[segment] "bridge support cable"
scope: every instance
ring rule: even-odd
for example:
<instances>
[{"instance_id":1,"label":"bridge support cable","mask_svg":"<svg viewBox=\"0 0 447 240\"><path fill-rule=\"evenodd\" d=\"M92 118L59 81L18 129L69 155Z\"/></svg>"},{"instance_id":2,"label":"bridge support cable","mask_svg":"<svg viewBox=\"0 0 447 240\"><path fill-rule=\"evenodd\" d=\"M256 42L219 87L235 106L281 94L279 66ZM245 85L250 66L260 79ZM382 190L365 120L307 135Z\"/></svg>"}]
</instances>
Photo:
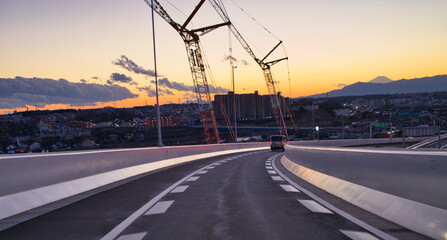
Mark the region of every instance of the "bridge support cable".
<instances>
[{"instance_id":1,"label":"bridge support cable","mask_svg":"<svg viewBox=\"0 0 447 240\"><path fill-rule=\"evenodd\" d=\"M223 115L232 141L235 142L237 141L237 136L231 127L231 120L230 120L223 103L222 98L218 98L219 105ZM211 86L216 94L220 95L221 94L219 90L215 80L210 66L207 58L205 54L203 56L206 71L207 70L209 78L210 78ZM201 49L204 49L203 45L204 44L200 43Z\"/></svg>"},{"instance_id":2,"label":"bridge support cable","mask_svg":"<svg viewBox=\"0 0 447 240\"><path fill-rule=\"evenodd\" d=\"M208 0L214 8L224 22L228 22L229 23L228 27L235 37L246 51L258 64L262 69L265 80L270 97L274 115L279 129L279 134L288 136L286 126L277 93L271 70L271 66L281 61L289 59L286 57L267 62L265 62L269 55L275 51L282 43L279 39L279 42L262 60L258 58L242 35L237 29L231 22L226 12L222 2L218 0ZM264 26L264 29L268 30Z\"/></svg>"}]
</instances>

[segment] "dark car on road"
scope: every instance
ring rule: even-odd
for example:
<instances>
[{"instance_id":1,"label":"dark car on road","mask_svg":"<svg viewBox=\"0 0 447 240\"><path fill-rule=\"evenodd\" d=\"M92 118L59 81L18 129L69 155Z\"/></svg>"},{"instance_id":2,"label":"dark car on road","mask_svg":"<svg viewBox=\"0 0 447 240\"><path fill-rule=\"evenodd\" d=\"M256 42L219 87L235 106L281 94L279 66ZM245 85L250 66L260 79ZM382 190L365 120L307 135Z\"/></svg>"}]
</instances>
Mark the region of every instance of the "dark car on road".
<instances>
[{"instance_id":1,"label":"dark car on road","mask_svg":"<svg viewBox=\"0 0 447 240\"><path fill-rule=\"evenodd\" d=\"M274 151L279 149L283 151L284 151L284 146L287 140L287 138L285 136L281 135L272 135L270 138L270 145L271 151Z\"/></svg>"}]
</instances>

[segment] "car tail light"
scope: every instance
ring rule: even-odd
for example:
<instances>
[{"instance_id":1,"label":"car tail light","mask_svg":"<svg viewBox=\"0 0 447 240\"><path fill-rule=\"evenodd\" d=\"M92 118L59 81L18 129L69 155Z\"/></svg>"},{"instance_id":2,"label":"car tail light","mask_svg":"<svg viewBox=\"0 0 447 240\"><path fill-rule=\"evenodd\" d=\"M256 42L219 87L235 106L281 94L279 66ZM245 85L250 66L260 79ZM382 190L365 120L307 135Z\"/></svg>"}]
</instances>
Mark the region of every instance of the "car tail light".
<instances>
[{"instance_id":1,"label":"car tail light","mask_svg":"<svg viewBox=\"0 0 447 240\"><path fill-rule=\"evenodd\" d=\"M284 141L282 141L282 145L284 145Z\"/></svg>"},{"instance_id":2,"label":"car tail light","mask_svg":"<svg viewBox=\"0 0 447 240\"><path fill-rule=\"evenodd\" d=\"M270 145L272 145L272 141L270 141Z\"/></svg>"}]
</instances>

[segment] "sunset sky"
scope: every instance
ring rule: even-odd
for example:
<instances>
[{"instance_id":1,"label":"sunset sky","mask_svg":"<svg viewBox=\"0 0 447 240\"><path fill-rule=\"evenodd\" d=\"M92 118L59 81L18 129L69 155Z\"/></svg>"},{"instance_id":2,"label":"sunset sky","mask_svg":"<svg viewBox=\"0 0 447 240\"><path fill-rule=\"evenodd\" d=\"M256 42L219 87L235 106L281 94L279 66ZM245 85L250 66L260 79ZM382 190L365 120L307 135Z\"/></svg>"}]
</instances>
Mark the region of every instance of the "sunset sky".
<instances>
[{"instance_id":1,"label":"sunset sky","mask_svg":"<svg viewBox=\"0 0 447 240\"><path fill-rule=\"evenodd\" d=\"M36 104L41 109L75 108L95 106L131 107L154 103L155 99L149 92L155 88L146 74L129 71L117 62L124 59L149 72L154 69L150 9L143 0L83 0L71 1L49 0L0 0L0 88L0 113L7 113L15 109L24 110L25 105L33 109ZM350 84L360 81L369 81L380 75L395 80L447 74L447 0L282 0L278 1L256 0L223 0L232 22L243 34L260 59L279 41L237 8L235 2L279 38L284 41L286 53L280 47L273 57L289 57L292 98L327 92L334 89L340 84ZM191 90L192 82L184 44L176 31L157 15L155 19L158 72L165 81L162 90L161 103L193 101ZM225 58L228 54L228 30L222 27L200 38L216 82L223 90L230 89L230 67ZM248 93L257 90L262 94L268 93L261 70L233 37L233 56L238 60L235 75L237 93ZM182 24L199 0L159 0L174 20ZM207 1L191 25L196 28L223 22ZM284 96L289 96L286 61L274 65L274 75ZM47 85L57 84L62 86L47 91ZM61 96L56 96L65 86L68 90ZM79 100L79 93L86 94Z\"/></svg>"}]
</instances>

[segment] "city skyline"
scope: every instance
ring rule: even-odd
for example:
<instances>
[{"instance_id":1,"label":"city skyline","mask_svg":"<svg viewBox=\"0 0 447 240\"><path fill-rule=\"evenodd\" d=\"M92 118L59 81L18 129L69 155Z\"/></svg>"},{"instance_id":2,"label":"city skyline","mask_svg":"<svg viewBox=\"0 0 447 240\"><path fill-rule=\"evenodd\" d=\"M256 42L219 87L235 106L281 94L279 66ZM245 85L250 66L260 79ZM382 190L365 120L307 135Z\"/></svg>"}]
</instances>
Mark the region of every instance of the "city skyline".
<instances>
[{"instance_id":1,"label":"city skyline","mask_svg":"<svg viewBox=\"0 0 447 240\"><path fill-rule=\"evenodd\" d=\"M442 1L401 0L390 3L386 1L361 2L352 1L283 1L279 4L273 4L267 1L243 1L238 4L285 43L289 63L292 85L291 98L327 92L340 86L361 81L365 82L382 75L394 80L446 74L444 64L447 60L446 34L447 18L443 12L447 3ZM139 106L156 102L152 93L154 87L149 72L153 70L150 9L143 1L90 1L62 2L53 0L37 1L0 2L0 53L0 79L15 79L17 75L30 81L35 78L56 80L66 79L70 87L78 88L83 85L94 84L101 87L101 92L110 91L112 98L92 98L92 102L69 102L46 98L42 103L56 101L56 104L37 107L50 109L110 106L123 107ZM182 102L193 99L192 82L184 47L178 34L158 16L155 16L158 60L158 70L162 80L161 104ZM218 29L200 38L214 77L223 94L230 89L230 68L228 62L228 29ZM233 57L237 60L236 93L249 93L258 90L262 95L267 93L261 69L243 50L233 37ZM231 1L224 1L231 19L249 41L258 56L263 56L279 41L252 21ZM174 20L181 24L198 2L160 1ZM205 26L222 22L207 2L193 21L194 26ZM289 97L286 63L279 63L273 72L284 96ZM0 113L5 113L26 107L6 108L3 104ZM121 86L115 88L128 93L120 95L110 88L114 84ZM29 98L28 106L33 107L33 98ZM29 94L18 89L15 94ZM278 56L286 56L280 49ZM135 64L141 71L135 71ZM60 84L66 81L56 81ZM180 11L169 4L176 6Z\"/></svg>"}]
</instances>

